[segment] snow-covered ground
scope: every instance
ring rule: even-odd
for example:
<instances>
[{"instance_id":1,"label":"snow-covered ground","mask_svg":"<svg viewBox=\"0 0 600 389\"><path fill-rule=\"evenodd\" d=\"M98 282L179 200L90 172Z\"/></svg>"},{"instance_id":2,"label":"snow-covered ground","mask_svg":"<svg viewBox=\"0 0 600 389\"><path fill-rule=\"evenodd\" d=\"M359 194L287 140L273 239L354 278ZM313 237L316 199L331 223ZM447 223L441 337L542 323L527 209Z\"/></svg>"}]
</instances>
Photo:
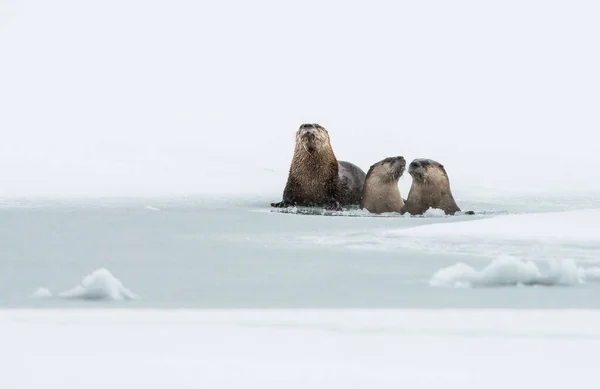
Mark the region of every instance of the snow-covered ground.
<instances>
[{"instance_id":1,"label":"snow-covered ground","mask_svg":"<svg viewBox=\"0 0 600 389\"><path fill-rule=\"evenodd\" d=\"M490 388L597 388L597 351L600 346L600 311L438 310L347 311L343 310L190 311L64 310L0 310L0 363L2 367L0 387L13 389L50 388L76 389L135 388L303 388Z\"/></svg>"}]
</instances>

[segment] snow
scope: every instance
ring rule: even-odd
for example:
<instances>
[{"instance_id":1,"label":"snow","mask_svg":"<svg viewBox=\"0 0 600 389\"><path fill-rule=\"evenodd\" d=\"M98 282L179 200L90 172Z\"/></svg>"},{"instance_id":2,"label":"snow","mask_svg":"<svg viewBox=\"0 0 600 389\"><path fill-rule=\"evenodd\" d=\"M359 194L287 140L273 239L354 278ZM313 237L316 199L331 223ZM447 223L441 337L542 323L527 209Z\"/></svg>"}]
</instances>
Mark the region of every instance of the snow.
<instances>
[{"instance_id":1,"label":"snow","mask_svg":"<svg viewBox=\"0 0 600 389\"><path fill-rule=\"evenodd\" d=\"M83 278L81 282L77 285L68 290L59 293L58 297L69 299L88 300L111 300L116 301L138 299L137 295L123 285L123 283L118 279L108 270L104 268L99 268ZM33 295L34 298L40 298L51 297L52 293L46 288L39 288Z\"/></svg>"},{"instance_id":2,"label":"snow","mask_svg":"<svg viewBox=\"0 0 600 389\"><path fill-rule=\"evenodd\" d=\"M551 286L555 285L570 286L583 284L588 280L592 281L599 280L600 268L596 267L586 269L577 266L575 261L569 259L563 260L549 260L549 270L545 275L534 261L526 261L508 256L502 256L489 264L479 271L462 262L440 269L434 273L429 283L431 286L442 287L485 287L535 285Z\"/></svg>"},{"instance_id":3,"label":"snow","mask_svg":"<svg viewBox=\"0 0 600 389\"><path fill-rule=\"evenodd\" d=\"M37 289L32 295L33 298L45 298L52 297L52 294L50 290L46 288L41 287Z\"/></svg>"},{"instance_id":4,"label":"snow","mask_svg":"<svg viewBox=\"0 0 600 389\"><path fill-rule=\"evenodd\" d=\"M600 241L600 209L595 209L519 214L496 214L468 216L445 216L441 211L429 209L424 216L433 222L415 225L416 218L403 218L403 222L392 228L369 230L367 234L362 230L347 232L314 235L310 234L295 239L327 245L392 250L404 248L435 253L444 253L453 252L464 255L486 256L495 258L506 253L523 257L532 255L540 259L553 257L576 256L582 259L600 261L596 247ZM369 216L363 213L359 216Z\"/></svg>"},{"instance_id":5,"label":"snow","mask_svg":"<svg viewBox=\"0 0 600 389\"><path fill-rule=\"evenodd\" d=\"M86 388L238 388L243 387L278 388L448 388L568 387L591 388L596 386L597 368L595 354L600 344L600 311L506 310L222 310L209 311L167 310L103 310L0 310L0 360L4 369L0 379L0 387L20 389L45 387Z\"/></svg>"},{"instance_id":6,"label":"snow","mask_svg":"<svg viewBox=\"0 0 600 389\"><path fill-rule=\"evenodd\" d=\"M414 237L431 237L447 239L472 239L519 240L556 241L554 240L580 242L600 242L600 209L532 214L524 214L504 215L486 219L460 221L455 223L434 224L399 230L398 235Z\"/></svg>"}]
</instances>

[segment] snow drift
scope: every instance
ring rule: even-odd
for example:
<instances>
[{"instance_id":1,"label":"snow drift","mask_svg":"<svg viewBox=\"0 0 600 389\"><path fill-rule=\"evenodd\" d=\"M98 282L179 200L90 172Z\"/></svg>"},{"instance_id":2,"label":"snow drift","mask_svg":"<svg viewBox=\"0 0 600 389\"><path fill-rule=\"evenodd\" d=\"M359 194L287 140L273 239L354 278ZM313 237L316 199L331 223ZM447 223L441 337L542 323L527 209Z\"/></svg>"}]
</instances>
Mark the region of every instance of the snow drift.
<instances>
[{"instance_id":1,"label":"snow drift","mask_svg":"<svg viewBox=\"0 0 600 389\"><path fill-rule=\"evenodd\" d=\"M110 271L104 268L100 268L85 276L79 284L65 291L58 293L58 298L86 300L109 300L117 301L138 299L137 295L123 285L121 281L114 276ZM33 295L34 298L47 298L52 297L51 291L46 288L39 288Z\"/></svg>"},{"instance_id":2,"label":"snow drift","mask_svg":"<svg viewBox=\"0 0 600 389\"><path fill-rule=\"evenodd\" d=\"M428 237L433 236L444 239L477 238L511 240L539 240L548 241L557 239L562 241L589 242L600 242L600 234L596 231L600 230L600 210L594 209L592 210L583 210L533 214L518 214L498 216L491 218L460 221L455 223L433 224L397 231L398 235L416 237Z\"/></svg>"},{"instance_id":3,"label":"snow drift","mask_svg":"<svg viewBox=\"0 0 600 389\"><path fill-rule=\"evenodd\" d=\"M548 271L544 273L537 264L531 261L525 261L508 256L502 256L489 264L479 271L462 262L437 270L429 282L430 286L439 287L487 287L510 286L532 286L536 285L553 286L572 286L599 279L600 268L593 268L585 269L577 266L574 260L550 261Z\"/></svg>"}]
</instances>

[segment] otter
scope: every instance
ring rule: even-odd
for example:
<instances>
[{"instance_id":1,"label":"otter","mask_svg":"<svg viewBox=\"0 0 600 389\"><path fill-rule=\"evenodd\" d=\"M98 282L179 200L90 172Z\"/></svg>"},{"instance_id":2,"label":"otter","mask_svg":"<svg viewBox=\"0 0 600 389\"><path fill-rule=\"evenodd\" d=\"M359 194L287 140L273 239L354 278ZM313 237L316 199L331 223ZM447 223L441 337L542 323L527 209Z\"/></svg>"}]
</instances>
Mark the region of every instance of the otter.
<instances>
[{"instance_id":1,"label":"otter","mask_svg":"<svg viewBox=\"0 0 600 389\"><path fill-rule=\"evenodd\" d=\"M359 205L362 194L366 174L358 166L346 161L338 161L331 146L328 131L322 126L316 123L310 124L305 123L300 126L296 133L296 140L294 153L281 202L271 203L272 207L283 208L291 206L323 207L330 210L341 210L346 206Z\"/></svg>"},{"instance_id":2,"label":"otter","mask_svg":"<svg viewBox=\"0 0 600 389\"><path fill-rule=\"evenodd\" d=\"M360 209L366 209L370 212L379 214L389 212L395 212L400 213L404 204L404 200L401 196L398 185L398 181L405 171L406 165L406 160L402 155L395 157L388 157L372 165L366 175L362 197L360 205Z\"/></svg>"},{"instance_id":3,"label":"otter","mask_svg":"<svg viewBox=\"0 0 600 389\"><path fill-rule=\"evenodd\" d=\"M436 161L424 158L419 158L412 161L409 166L408 171L411 176L413 181L407 199L403 208L400 214L404 214L407 212L412 215L421 215L431 208L442 209L446 215L453 215L461 210L456 203L453 197L450 186L448 175L443 165ZM473 214L471 210L467 214Z\"/></svg>"}]
</instances>

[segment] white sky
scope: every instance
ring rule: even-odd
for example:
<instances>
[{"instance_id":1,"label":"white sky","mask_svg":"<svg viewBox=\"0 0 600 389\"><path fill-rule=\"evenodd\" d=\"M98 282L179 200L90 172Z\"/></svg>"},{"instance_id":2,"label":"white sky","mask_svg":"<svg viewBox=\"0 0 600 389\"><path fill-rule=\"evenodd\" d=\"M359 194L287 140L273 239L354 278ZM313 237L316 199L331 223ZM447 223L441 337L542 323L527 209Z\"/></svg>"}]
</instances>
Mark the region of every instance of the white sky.
<instances>
[{"instance_id":1,"label":"white sky","mask_svg":"<svg viewBox=\"0 0 600 389\"><path fill-rule=\"evenodd\" d=\"M597 132L600 128L600 6L592 1L406 1L370 2L324 1L157 1L107 0L101 2L0 0L0 195L146 194L245 191L280 195L293 151L294 133L301 122L319 122L329 130L337 158L354 162L366 171L371 164L387 156L428 157L445 163L457 188L476 187L511 190L538 188L599 189ZM404 177L401 187L408 188L411 179Z\"/></svg>"}]
</instances>

